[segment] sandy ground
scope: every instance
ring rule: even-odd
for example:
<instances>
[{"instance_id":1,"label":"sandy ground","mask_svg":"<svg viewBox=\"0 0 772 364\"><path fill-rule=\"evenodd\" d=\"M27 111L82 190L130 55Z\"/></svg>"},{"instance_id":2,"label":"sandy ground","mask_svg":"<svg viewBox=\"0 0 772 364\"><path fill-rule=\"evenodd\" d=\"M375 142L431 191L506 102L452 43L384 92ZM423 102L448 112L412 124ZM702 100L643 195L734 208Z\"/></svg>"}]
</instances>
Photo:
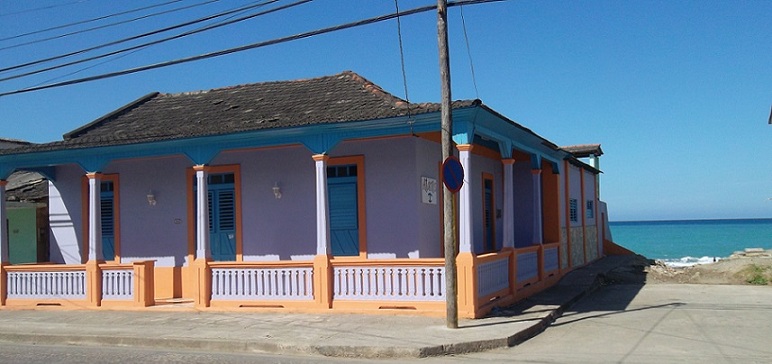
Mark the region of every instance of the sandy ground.
<instances>
[{"instance_id":1,"label":"sandy ground","mask_svg":"<svg viewBox=\"0 0 772 364\"><path fill-rule=\"evenodd\" d=\"M629 266L620 268L610 273L607 277L611 281L621 283L657 283L714 284L747 285L772 285L772 250L748 249L742 252L737 252L727 259L720 260L714 263L697 265L689 267L678 268L670 267L661 262L650 260L642 256L637 256Z\"/></svg>"}]
</instances>

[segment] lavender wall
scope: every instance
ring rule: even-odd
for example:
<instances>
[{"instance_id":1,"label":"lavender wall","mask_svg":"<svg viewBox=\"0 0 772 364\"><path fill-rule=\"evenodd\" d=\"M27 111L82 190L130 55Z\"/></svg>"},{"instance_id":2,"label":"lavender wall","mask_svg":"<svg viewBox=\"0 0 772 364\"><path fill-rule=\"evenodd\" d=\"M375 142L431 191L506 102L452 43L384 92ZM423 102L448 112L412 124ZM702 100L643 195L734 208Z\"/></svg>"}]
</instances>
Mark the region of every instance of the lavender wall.
<instances>
[{"instance_id":1,"label":"lavender wall","mask_svg":"<svg viewBox=\"0 0 772 364\"><path fill-rule=\"evenodd\" d=\"M56 181L49 181L49 208L50 230L50 259L53 263L80 264L82 256L87 256L87 252L83 253L79 242L82 241L82 222L81 180L85 172L79 167L75 165L56 166Z\"/></svg>"},{"instance_id":2,"label":"lavender wall","mask_svg":"<svg viewBox=\"0 0 772 364\"><path fill-rule=\"evenodd\" d=\"M421 225L417 208L420 203L420 176L416 176L416 138L406 137L342 143L334 149L330 156L364 155L367 232L367 245L368 255L373 258L406 258L410 256L420 256L417 239Z\"/></svg>"},{"instance_id":3,"label":"lavender wall","mask_svg":"<svg viewBox=\"0 0 772 364\"><path fill-rule=\"evenodd\" d=\"M581 172L580 168L569 164L569 194L568 199L576 199L578 202L578 221L574 222L569 221L571 226L582 226L582 215L580 215L584 213L584 204L582 200L581 189Z\"/></svg>"},{"instance_id":4,"label":"lavender wall","mask_svg":"<svg viewBox=\"0 0 772 364\"><path fill-rule=\"evenodd\" d=\"M515 247L519 248L526 247L533 245L534 237L533 231L534 221L533 209L534 199L533 178L531 170L531 164L529 160L517 161L513 166L514 200L514 227Z\"/></svg>"},{"instance_id":5,"label":"lavender wall","mask_svg":"<svg viewBox=\"0 0 772 364\"><path fill-rule=\"evenodd\" d=\"M419 186L418 207L418 216L420 224L420 229L418 233L418 238L420 257L442 257L443 236L441 235L442 227L440 224L443 203L440 199L440 192L443 187L442 182L439 177L439 172L442 156L441 144L423 139L414 138L416 146L416 182ZM437 190L437 204L427 204L421 202L420 177L426 177L435 179L438 185Z\"/></svg>"},{"instance_id":6,"label":"lavender wall","mask_svg":"<svg viewBox=\"0 0 772 364\"><path fill-rule=\"evenodd\" d=\"M118 174L118 188L120 208L120 256L123 263L139 260L154 259L157 267L184 266L188 248L187 241L188 237L187 192L186 170L192 167L192 163L184 156L169 156L171 157L134 160L121 160L110 163L104 170L104 174ZM148 203L147 195L152 192L157 202L152 206Z\"/></svg>"},{"instance_id":7,"label":"lavender wall","mask_svg":"<svg viewBox=\"0 0 772 364\"><path fill-rule=\"evenodd\" d=\"M311 152L300 146L222 153L213 161L212 165L241 164L241 189L243 240L243 257L245 261L296 260L311 260L316 253L316 240L315 167ZM280 187L282 195L280 199L275 198L272 188L276 183Z\"/></svg>"},{"instance_id":8,"label":"lavender wall","mask_svg":"<svg viewBox=\"0 0 772 364\"><path fill-rule=\"evenodd\" d=\"M587 226L594 225L596 224L598 214L599 214L598 206L594 206L594 212L594 214L592 218L587 217L586 208L587 201L593 201L594 205L596 204L595 199L596 190L595 185L595 174L588 172L583 172L584 184L584 197L585 201L583 205L584 213L587 218L586 223Z\"/></svg>"},{"instance_id":9,"label":"lavender wall","mask_svg":"<svg viewBox=\"0 0 772 364\"><path fill-rule=\"evenodd\" d=\"M501 247L503 224L502 219L496 212L502 209L503 195L503 184L502 165L500 160L496 160L473 153L471 160L471 171L465 171L465 178L464 183L468 185L471 189L471 205L474 229L473 232L473 249L475 253L481 253L485 251L484 244L483 217L483 198L482 187L483 173L487 173L493 175L494 192L494 200L495 206L494 210L496 234L495 241L497 251Z\"/></svg>"}]
</instances>

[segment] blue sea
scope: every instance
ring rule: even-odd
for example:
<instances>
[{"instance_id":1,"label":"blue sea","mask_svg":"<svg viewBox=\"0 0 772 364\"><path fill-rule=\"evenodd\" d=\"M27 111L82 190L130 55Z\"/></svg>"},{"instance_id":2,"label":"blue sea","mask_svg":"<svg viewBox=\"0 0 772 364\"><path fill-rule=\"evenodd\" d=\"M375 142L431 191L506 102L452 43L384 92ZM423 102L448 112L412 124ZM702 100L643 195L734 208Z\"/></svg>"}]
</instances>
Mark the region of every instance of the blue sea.
<instances>
[{"instance_id":1,"label":"blue sea","mask_svg":"<svg viewBox=\"0 0 772 364\"><path fill-rule=\"evenodd\" d=\"M772 249L772 219L733 219L729 220L695 220L610 222L609 224L614 242L648 258L662 260L671 265L692 265L698 263L704 263L730 256L733 252L751 248Z\"/></svg>"}]
</instances>

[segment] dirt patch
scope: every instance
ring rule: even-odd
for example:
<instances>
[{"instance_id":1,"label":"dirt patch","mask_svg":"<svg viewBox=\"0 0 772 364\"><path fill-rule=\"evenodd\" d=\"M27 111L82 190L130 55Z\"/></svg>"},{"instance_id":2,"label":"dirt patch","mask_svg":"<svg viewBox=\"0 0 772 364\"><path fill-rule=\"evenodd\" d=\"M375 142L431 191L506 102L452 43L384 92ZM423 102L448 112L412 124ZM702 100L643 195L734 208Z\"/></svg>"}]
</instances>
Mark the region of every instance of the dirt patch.
<instances>
[{"instance_id":1,"label":"dirt patch","mask_svg":"<svg viewBox=\"0 0 772 364\"><path fill-rule=\"evenodd\" d=\"M737 252L730 257L710 264L701 264L688 267L670 267L659 261L654 262L643 269L647 283L677 283L700 284L765 285L772 285L772 250L748 249L743 252Z\"/></svg>"}]
</instances>

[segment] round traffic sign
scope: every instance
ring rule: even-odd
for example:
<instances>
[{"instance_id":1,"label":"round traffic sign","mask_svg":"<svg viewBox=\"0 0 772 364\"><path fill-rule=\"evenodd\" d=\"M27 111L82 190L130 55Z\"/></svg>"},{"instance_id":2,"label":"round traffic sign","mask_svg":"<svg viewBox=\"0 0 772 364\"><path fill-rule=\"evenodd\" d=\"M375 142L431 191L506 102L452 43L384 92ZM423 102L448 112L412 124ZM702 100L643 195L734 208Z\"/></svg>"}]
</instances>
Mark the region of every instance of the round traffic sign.
<instances>
[{"instance_id":1,"label":"round traffic sign","mask_svg":"<svg viewBox=\"0 0 772 364\"><path fill-rule=\"evenodd\" d=\"M463 167L458 158L454 156L450 156L442 163L443 183L450 192L455 193L459 191L463 185L464 175Z\"/></svg>"}]
</instances>

